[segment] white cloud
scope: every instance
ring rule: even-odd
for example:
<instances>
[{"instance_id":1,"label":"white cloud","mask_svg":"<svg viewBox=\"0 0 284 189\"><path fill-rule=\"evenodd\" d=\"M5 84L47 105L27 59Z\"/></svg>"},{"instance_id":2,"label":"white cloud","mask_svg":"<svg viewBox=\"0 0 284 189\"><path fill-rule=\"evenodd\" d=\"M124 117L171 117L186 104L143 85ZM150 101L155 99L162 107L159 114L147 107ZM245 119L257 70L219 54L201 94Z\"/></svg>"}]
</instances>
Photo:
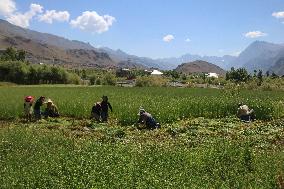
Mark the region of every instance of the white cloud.
<instances>
[{"instance_id":1,"label":"white cloud","mask_svg":"<svg viewBox=\"0 0 284 189\"><path fill-rule=\"evenodd\" d=\"M1 0L0 3L0 15L7 16L11 15L15 10L16 12L16 3L12 0Z\"/></svg>"},{"instance_id":2,"label":"white cloud","mask_svg":"<svg viewBox=\"0 0 284 189\"><path fill-rule=\"evenodd\" d=\"M169 34L170 35L167 35L163 37L163 41L168 42L172 41L174 38L174 36Z\"/></svg>"},{"instance_id":3,"label":"white cloud","mask_svg":"<svg viewBox=\"0 0 284 189\"><path fill-rule=\"evenodd\" d=\"M191 39L188 38L184 41L187 42L191 42Z\"/></svg>"},{"instance_id":4,"label":"white cloud","mask_svg":"<svg viewBox=\"0 0 284 189\"><path fill-rule=\"evenodd\" d=\"M42 13L43 9L43 6L42 6L38 4L31 4L30 7L30 11L29 12L34 15L37 13Z\"/></svg>"},{"instance_id":5,"label":"white cloud","mask_svg":"<svg viewBox=\"0 0 284 189\"><path fill-rule=\"evenodd\" d=\"M52 21L64 22L64 21L68 22L70 17L70 15L68 11L61 11L51 10L47 10L44 15L39 15L39 21L45 22L51 24L54 22Z\"/></svg>"},{"instance_id":6,"label":"white cloud","mask_svg":"<svg viewBox=\"0 0 284 189\"><path fill-rule=\"evenodd\" d=\"M24 28L30 27L29 26L30 21L36 14L41 13L42 13L43 9L44 8L40 5L36 4L31 4L30 6L30 10L24 13L16 12L11 13L11 14L6 16L8 22L9 21L11 23Z\"/></svg>"},{"instance_id":7,"label":"white cloud","mask_svg":"<svg viewBox=\"0 0 284 189\"><path fill-rule=\"evenodd\" d=\"M276 18L284 18L284 11L282 12L276 12L272 13L272 16Z\"/></svg>"},{"instance_id":8,"label":"white cloud","mask_svg":"<svg viewBox=\"0 0 284 189\"><path fill-rule=\"evenodd\" d=\"M230 54L232 56L239 56L240 55L242 51L236 51Z\"/></svg>"},{"instance_id":9,"label":"white cloud","mask_svg":"<svg viewBox=\"0 0 284 189\"><path fill-rule=\"evenodd\" d=\"M267 36L267 33L264 33L260 31L250 31L252 32L245 33L244 36L248 38L255 38Z\"/></svg>"},{"instance_id":10,"label":"white cloud","mask_svg":"<svg viewBox=\"0 0 284 189\"><path fill-rule=\"evenodd\" d=\"M0 14L4 16L5 16L12 14L15 10L16 12L16 5L14 1L12 0L1 0L0 3Z\"/></svg>"},{"instance_id":11,"label":"white cloud","mask_svg":"<svg viewBox=\"0 0 284 189\"><path fill-rule=\"evenodd\" d=\"M88 31L94 33L102 33L108 31L109 29L116 20L115 18L109 15L104 15L102 16L97 13L98 12L92 11L84 11L81 16L77 17L75 20L71 20L71 22L70 23L72 27L77 28L78 28L84 31Z\"/></svg>"}]
</instances>

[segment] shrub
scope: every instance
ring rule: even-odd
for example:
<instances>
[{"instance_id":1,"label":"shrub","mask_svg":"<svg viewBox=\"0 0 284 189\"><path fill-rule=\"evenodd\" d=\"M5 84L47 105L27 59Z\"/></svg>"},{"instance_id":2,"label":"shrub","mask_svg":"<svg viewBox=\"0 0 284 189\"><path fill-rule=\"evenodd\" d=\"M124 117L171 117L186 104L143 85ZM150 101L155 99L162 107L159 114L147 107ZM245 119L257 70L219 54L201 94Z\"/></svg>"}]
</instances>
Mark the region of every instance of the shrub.
<instances>
[{"instance_id":1,"label":"shrub","mask_svg":"<svg viewBox=\"0 0 284 189\"><path fill-rule=\"evenodd\" d=\"M102 80L102 84L105 85L116 85L116 78L114 74L110 73L106 73Z\"/></svg>"},{"instance_id":2,"label":"shrub","mask_svg":"<svg viewBox=\"0 0 284 189\"><path fill-rule=\"evenodd\" d=\"M92 74L89 78L90 82L90 85L95 85L95 84L97 77L97 76L93 74L93 76Z\"/></svg>"},{"instance_id":3,"label":"shrub","mask_svg":"<svg viewBox=\"0 0 284 189\"><path fill-rule=\"evenodd\" d=\"M144 77L139 77L137 78L135 86L140 87L156 87L167 86L168 79L167 79L163 77L152 76L148 77L146 76L142 76Z\"/></svg>"}]
</instances>

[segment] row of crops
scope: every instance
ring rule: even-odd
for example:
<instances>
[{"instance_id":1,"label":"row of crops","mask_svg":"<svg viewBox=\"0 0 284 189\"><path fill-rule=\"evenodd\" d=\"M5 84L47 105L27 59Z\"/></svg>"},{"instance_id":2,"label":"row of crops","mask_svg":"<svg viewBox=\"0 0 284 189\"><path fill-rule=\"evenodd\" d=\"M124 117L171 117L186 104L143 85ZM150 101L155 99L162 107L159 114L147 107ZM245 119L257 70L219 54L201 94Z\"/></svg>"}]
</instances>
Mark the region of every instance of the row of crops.
<instances>
[{"instance_id":1,"label":"row of crops","mask_svg":"<svg viewBox=\"0 0 284 189\"><path fill-rule=\"evenodd\" d=\"M96 101L100 101L101 95L107 95L115 111L110 115L112 119L116 119L122 124L133 124L137 119L137 113L140 106L143 106L146 110L153 114L158 121L163 123L176 121L180 119L194 117L217 118L221 118L235 115L237 110L237 103L244 102L254 109L258 118L263 120L284 117L284 92L279 92L243 91L238 94L230 93L224 90L208 89L196 89L156 88L130 88L108 87L79 87L51 86L23 87L0 87L0 92L1 96L0 101L1 106L0 115L0 119L8 119L21 117L23 109L23 102L24 96L31 95L38 97L42 95L52 99L59 108L61 114L64 116L79 118L89 118L91 107Z\"/></svg>"}]
</instances>

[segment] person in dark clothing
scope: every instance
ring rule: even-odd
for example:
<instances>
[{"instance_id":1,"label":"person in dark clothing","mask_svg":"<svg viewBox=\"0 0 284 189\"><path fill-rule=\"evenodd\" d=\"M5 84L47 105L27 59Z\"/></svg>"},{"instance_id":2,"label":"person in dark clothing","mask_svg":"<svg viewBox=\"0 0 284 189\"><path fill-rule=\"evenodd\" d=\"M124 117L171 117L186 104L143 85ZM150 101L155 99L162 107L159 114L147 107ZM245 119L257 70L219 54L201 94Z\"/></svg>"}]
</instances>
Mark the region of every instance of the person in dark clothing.
<instances>
[{"instance_id":1,"label":"person in dark clothing","mask_svg":"<svg viewBox=\"0 0 284 189\"><path fill-rule=\"evenodd\" d=\"M102 98L101 107L101 118L103 122L107 122L108 118L108 110L109 108L112 112L113 110L111 105L108 101L108 97L107 96L103 96Z\"/></svg>"},{"instance_id":2,"label":"person in dark clothing","mask_svg":"<svg viewBox=\"0 0 284 189\"><path fill-rule=\"evenodd\" d=\"M92 108L91 115L91 119L95 119L96 121L100 122L101 108L101 103L100 102L96 102L93 106Z\"/></svg>"},{"instance_id":3,"label":"person in dark clothing","mask_svg":"<svg viewBox=\"0 0 284 189\"><path fill-rule=\"evenodd\" d=\"M42 113L41 112L41 107L44 103L45 105L45 97L43 96L41 96L36 102L34 106L34 115L36 120L40 120L41 118Z\"/></svg>"},{"instance_id":4,"label":"person in dark clothing","mask_svg":"<svg viewBox=\"0 0 284 189\"><path fill-rule=\"evenodd\" d=\"M138 114L136 114L140 116L138 122L138 123L143 125L147 128L145 129L149 129L151 130L160 128L160 124L156 122L156 121L152 116L151 114L147 112L141 107Z\"/></svg>"}]
</instances>

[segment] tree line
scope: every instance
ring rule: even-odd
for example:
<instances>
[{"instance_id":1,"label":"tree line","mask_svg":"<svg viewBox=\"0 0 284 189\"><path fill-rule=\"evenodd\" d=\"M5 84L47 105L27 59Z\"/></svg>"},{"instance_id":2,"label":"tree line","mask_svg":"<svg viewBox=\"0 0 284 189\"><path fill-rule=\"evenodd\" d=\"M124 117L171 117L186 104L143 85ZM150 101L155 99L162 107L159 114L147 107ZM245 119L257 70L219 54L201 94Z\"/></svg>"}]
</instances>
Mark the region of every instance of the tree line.
<instances>
[{"instance_id":1,"label":"tree line","mask_svg":"<svg viewBox=\"0 0 284 189\"><path fill-rule=\"evenodd\" d=\"M262 85L263 81L264 75L262 70L256 71L258 70L254 70L254 74L253 76L249 74L247 70L244 68L234 69L236 68L231 68L231 70L226 73L226 80L229 80L238 83L243 82L247 82L253 79L257 79L257 83L260 87ZM271 75L268 70L265 75L267 77L269 77L273 79L279 78L280 77L273 72Z\"/></svg>"},{"instance_id":2,"label":"tree line","mask_svg":"<svg viewBox=\"0 0 284 189\"><path fill-rule=\"evenodd\" d=\"M37 64L31 64L25 60L25 55L26 55L25 51L21 50L17 50L13 48L8 48L0 55L0 81L11 82L18 84L80 84L80 78L77 74L69 72L63 68L58 66L41 65Z\"/></svg>"}]
</instances>

